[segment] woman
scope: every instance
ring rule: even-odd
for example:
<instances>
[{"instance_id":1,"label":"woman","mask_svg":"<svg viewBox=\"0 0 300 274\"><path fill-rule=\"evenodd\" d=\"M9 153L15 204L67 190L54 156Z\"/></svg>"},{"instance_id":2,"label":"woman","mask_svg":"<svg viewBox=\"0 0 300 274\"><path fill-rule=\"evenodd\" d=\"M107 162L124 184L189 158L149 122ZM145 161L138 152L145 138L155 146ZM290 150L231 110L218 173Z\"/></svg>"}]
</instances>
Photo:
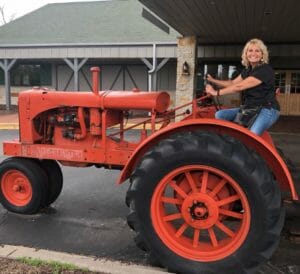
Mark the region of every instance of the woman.
<instances>
[{"instance_id":1,"label":"woman","mask_svg":"<svg viewBox=\"0 0 300 274\"><path fill-rule=\"evenodd\" d=\"M221 89L214 89L209 83L206 87L206 92L214 96L219 96L244 91L244 99L243 103L246 109L260 107L260 111L254 122L250 127L250 130L255 134L260 135L274 124L279 117L279 112L280 108L276 99L275 88L275 77L274 72L269 64L269 56L267 48L261 40L257 39L251 39L245 46L242 53L242 63L245 67L239 76L238 76L233 80L218 80L208 75L207 80L220 88ZM233 122L239 112L241 113L241 108L233 108L231 109L225 109L217 111L215 115L216 118L231 121Z\"/></svg>"}]
</instances>

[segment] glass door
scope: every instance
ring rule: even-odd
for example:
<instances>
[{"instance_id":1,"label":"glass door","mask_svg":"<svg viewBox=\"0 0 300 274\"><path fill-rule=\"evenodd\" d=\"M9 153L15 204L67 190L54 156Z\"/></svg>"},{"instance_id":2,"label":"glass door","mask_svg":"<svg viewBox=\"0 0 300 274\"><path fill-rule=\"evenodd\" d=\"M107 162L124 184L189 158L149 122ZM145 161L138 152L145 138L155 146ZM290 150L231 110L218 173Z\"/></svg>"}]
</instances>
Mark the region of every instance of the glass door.
<instances>
[{"instance_id":1,"label":"glass door","mask_svg":"<svg viewBox=\"0 0 300 274\"><path fill-rule=\"evenodd\" d=\"M281 115L300 115L300 71L284 70L286 71L275 71L275 87L280 89L280 93L277 97L281 107Z\"/></svg>"}]
</instances>

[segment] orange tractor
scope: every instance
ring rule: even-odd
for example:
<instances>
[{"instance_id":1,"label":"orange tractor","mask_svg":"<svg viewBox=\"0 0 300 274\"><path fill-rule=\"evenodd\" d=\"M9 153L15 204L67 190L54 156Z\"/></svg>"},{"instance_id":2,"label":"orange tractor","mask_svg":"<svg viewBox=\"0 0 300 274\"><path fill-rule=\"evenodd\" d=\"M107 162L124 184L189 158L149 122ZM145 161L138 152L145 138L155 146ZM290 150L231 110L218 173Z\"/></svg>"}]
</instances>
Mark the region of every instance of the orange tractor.
<instances>
[{"instance_id":1,"label":"orange tractor","mask_svg":"<svg viewBox=\"0 0 300 274\"><path fill-rule=\"evenodd\" d=\"M267 131L261 137L254 135L247 129L233 123L214 119L215 106L205 106L203 97L175 109L168 110L170 98L166 92L141 92L137 90L123 92L98 90L99 68L92 68L93 82L93 92L65 92L36 89L22 92L19 97L19 140L3 142L3 153L8 156L0 165L0 201L7 210L22 214L32 214L54 202L60 194L63 184L62 172L59 164L77 167L94 166L121 170L119 182L130 181L126 199L130 212L127 218L128 224L136 233L135 239L138 247L148 252L151 259L172 272L185 274L192 273L253 273L261 263L270 258L277 246L284 221L283 198L298 202L298 197L288 166L275 147ZM137 125L126 127L128 110L147 110L152 116ZM126 131L139 127L140 141L127 141ZM185 116L180 122L169 123L176 114ZM185 109L189 104L192 108L189 114Z\"/></svg>"}]
</instances>

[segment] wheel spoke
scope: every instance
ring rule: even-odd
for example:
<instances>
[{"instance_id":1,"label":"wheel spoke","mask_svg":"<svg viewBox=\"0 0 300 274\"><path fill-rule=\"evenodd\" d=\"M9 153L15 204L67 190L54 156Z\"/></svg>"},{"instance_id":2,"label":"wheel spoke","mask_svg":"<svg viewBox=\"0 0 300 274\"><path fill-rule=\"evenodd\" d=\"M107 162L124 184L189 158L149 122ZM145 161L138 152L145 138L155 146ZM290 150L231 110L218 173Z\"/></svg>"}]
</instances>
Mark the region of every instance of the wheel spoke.
<instances>
[{"instance_id":1,"label":"wheel spoke","mask_svg":"<svg viewBox=\"0 0 300 274\"><path fill-rule=\"evenodd\" d=\"M164 221L172 221L177 219L181 219L182 218L182 214L181 213L177 213L175 214L171 214L164 217L163 218Z\"/></svg>"},{"instance_id":2,"label":"wheel spoke","mask_svg":"<svg viewBox=\"0 0 300 274\"><path fill-rule=\"evenodd\" d=\"M219 194L218 193L224 186L227 182L223 177L222 181L221 179L217 185L209 195L209 196L213 198L215 196L217 195L215 194Z\"/></svg>"},{"instance_id":3,"label":"wheel spoke","mask_svg":"<svg viewBox=\"0 0 300 274\"><path fill-rule=\"evenodd\" d=\"M189 225L186 223L182 224L182 225L177 231L175 235L178 239L184 232L188 227Z\"/></svg>"},{"instance_id":4,"label":"wheel spoke","mask_svg":"<svg viewBox=\"0 0 300 274\"><path fill-rule=\"evenodd\" d=\"M218 246L218 242L214 231L213 228L209 228L208 230L211 241L213 246L216 247Z\"/></svg>"},{"instance_id":5,"label":"wheel spoke","mask_svg":"<svg viewBox=\"0 0 300 274\"><path fill-rule=\"evenodd\" d=\"M187 194L174 182L176 181L172 181L169 183L170 185L182 198L186 198L187 196Z\"/></svg>"},{"instance_id":6,"label":"wheel spoke","mask_svg":"<svg viewBox=\"0 0 300 274\"><path fill-rule=\"evenodd\" d=\"M185 175L190 186L193 192L193 193L197 193L198 191L196 184L196 183L191 175L191 173L189 172L185 172Z\"/></svg>"},{"instance_id":7,"label":"wheel spoke","mask_svg":"<svg viewBox=\"0 0 300 274\"><path fill-rule=\"evenodd\" d=\"M243 214L241 213L239 213L232 211L224 209L221 209L219 210L220 214L221 214L235 218L239 219L243 219Z\"/></svg>"},{"instance_id":8,"label":"wheel spoke","mask_svg":"<svg viewBox=\"0 0 300 274\"><path fill-rule=\"evenodd\" d=\"M216 225L216 226L226 234L232 238L235 236L235 233L222 223L221 222L217 222Z\"/></svg>"},{"instance_id":9,"label":"wheel spoke","mask_svg":"<svg viewBox=\"0 0 300 274\"><path fill-rule=\"evenodd\" d=\"M208 180L208 174L210 174L206 171L204 171L203 174L201 188L201 193L206 193Z\"/></svg>"},{"instance_id":10,"label":"wheel spoke","mask_svg":"<svg viewBox=\"0 0 300 274\"><path fill-rule=\"evenodd\" d=\"M197 247L199 243L200 231L200 229L195 229L194 232L193 243L193 247Z\"/></svg>"},{"instance_id":11,"label":"wheel spoke","mask_svg":"<svg viewBox=\"0 0 300 274\"><path fill-rule=\"evenodd\" d=\"M166 197L165 196L161 198L161 201L164 203L175 204L180 205L182 204L182 200L168 197Z\"/></svg>"},{"instance_id":12,"label":"wheel spoke","mask_svg":"<svg viewBox=\"0 0 300 274\"><path fill-rule=\"evenodd\" d=\"M218 206L221 206L231 203L240 199L239 195L232 195L234 196L230 196L224 199L217 202Z\"/></svg>"}]
</instances>

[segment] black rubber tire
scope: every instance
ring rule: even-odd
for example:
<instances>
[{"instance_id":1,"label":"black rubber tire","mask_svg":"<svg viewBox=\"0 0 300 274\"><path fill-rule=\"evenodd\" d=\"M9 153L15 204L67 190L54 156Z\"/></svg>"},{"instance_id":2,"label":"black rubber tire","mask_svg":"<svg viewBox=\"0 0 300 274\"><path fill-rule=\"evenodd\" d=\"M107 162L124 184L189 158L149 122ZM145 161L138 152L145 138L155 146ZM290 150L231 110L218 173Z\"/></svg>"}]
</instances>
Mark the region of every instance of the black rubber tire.
<instances>
[{"instance_id":1,"label":"black rubber tire","mask_svg":"<svg viewBox=\"0 0 300 274\"><path fill-rule=\"evenodd\" d=\"M31 159L25 158L12 157L4 160L0 165L0 181L1 185L0 190L0 201L3 206L9 211L21 214L32 214L37 213L39 209L45 205L47 197L48 184L47 177L45 173L42 169L36 162ZM2 190L2 179L5 173L11 170L16 170L23 174L28 180L31 186L32 191L32 195L31 199L27 204L22 206L18 206L9 202L5 196Z\"/></svg>"},{"instance_id":2,"label":"black rubber tire","mask_svg":"<svg viewBox=\"0 0 300 274\"><path fill-rule=\"evenodd\" d=\"M186 274L228 273L233 274L254 273L261 263L269 259L277 247L284 221L284 211L281 201L281 193L278 185L273 179L272 173L261 158L253 151L248 149L241 143L231 137L197 131L199 132L187 132L183 135L174 135L167 139L162 141L144 156L130 178L131 183L125 200L130 205L130 212L127 218L128 224L136 233L135 241L138 247L148 252L152 260L162 265L171 272ZM250 206L251 218L250 229L243 243L232 255L216 261L204 262L187 259L175 253L165 245L156 232L152 222L150 209L152 197L157 185L164 176L176 168L192 164L196 164L209 166L219 169L231 176L243 190L247 197Z\"/></svg>"},{"instance_id":3,"label":"black rubber tire","mask_svg":"<svg viewBox=\"0 0 300 274\"><path fill-rule=\"evenodd\" d=\"M60 167L58 163L54 160L42 160L37 162L39 163L39 164L45 172L48 177L48 193L46 203L45 205L48 206L55 202L56 200L59 196L62 190L63 186L63 175Z\"/></svg>"}]
</instances>

